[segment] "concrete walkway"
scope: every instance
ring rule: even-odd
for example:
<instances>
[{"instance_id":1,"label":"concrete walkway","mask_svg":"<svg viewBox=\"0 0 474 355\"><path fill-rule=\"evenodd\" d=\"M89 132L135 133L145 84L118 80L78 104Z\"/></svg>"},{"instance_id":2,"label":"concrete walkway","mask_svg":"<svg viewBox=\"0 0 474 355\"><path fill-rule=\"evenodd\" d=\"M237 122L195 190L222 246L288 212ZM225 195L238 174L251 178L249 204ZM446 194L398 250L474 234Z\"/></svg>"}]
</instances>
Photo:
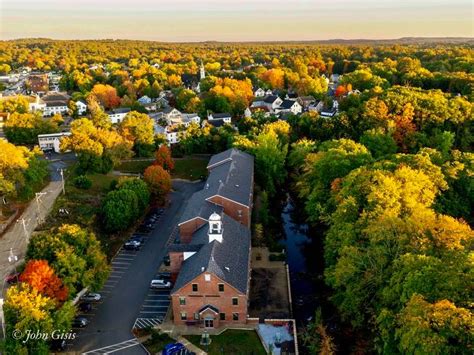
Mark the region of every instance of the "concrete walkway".
<instances>
[{"instance_id":1,"label":"concrete walkway","mask_svg":"<svg viewBox=\"0 0 474 355\"><path fill-rule=\"evenodd\" d=\"M62 191L62 187L61 178L57 170L63 168L67 165L61 161L51 162L49 167L51 174L51 182L40 192L44 194L40 198L39 209L34 197L23 213L4 235L0 239L0 282L2 282L2 292L3 294L4 278L8 275L19 265L23 262L29 240L32 233L41 222L45 220L51 209L56 199ZM10 254L10 248L18 258L17 263L11 263L7 260ZM24 226L22 221L24 218Z\"/></svg>"}]
</instances>

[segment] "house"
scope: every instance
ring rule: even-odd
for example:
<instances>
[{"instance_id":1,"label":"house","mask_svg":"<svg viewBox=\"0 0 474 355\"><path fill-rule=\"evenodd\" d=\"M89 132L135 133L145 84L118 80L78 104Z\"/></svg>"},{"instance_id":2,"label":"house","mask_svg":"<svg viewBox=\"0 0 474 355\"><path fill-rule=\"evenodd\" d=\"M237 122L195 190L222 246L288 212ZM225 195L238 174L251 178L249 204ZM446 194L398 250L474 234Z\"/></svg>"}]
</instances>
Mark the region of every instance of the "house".
<instances>
[{"instance_id":1,"label":"house","mask_svg":"<svg viewBox=\"0 0 474 355\"><path fill-rule=\"evenodd\" d=\"M324 102L322 101L317 102L319 103L314 103L308 106L308 108L307 108L309 112L316 112L320 113L324 106Z\"/></svg>"},{"instance_id":2,"label":"house","mask_svg":"<svg viewBox=\"0 0 474 355\"><path fill-rule=\"evenodd\" d=\"M297 100L298 96L298 94L296 93L287 93L285 97L286 100Z\"/></svg>"},{"instance_id":3,"label":"house","mask_svg":"<svg viewBox=\"0 0 474 355\"><path fill-rule=\"evenodd\" d=\"M200 81L206 77L205 70L203 63L201 61L200 72L197 74L182 74L181 76L181 80L185 88L200 92Z\"/></svg>"},{"instance_id":4,"label":"house","mask_svg":"<svg viewBox=\"0 0 474 355\"><path fill-rule=\"evenodd\" d=\"M308 109L308 107L316 103L316 101L314 97L312 96L302 96L297 99L298 103L305 109Z\"/></svg>"},{"instance_id":5,"label":"house","mask_svg":"<svg viewBox=\"0 0 474 355\"><path fill-rule=\"evenodd\" d=\"M230 113L212 113L208 115L208 120L211 125L213 121L221 120L222 121L225 123L229 123L230 125L232 117Z\"/></svg>"},{"instance_id":6,"label":"house","mask_svg":"<svg viewBox=\"0 0 474 355\"><path fill-rule=\"evenodd\" d=\"M131 110L130 108L116 108L107 113L112 124L120 123Z\"/></svg>"},{"instance_id":7,"label":"house","mask_svg":"<svg viewBox=\"0 0 474 355\"><path fill-rule=\"evenodd\" d=\"M38 96L40 95L35 95L37 96L29 96L27 97L29 104L29 111L32 112L40 111L44 111L46 107L46 103Z\"/></svg>"},{"instance_id":8,"label":"house","mask_svg":"<svg viewBox=\"0 0 474 355\"><path fill-rule=\"evenodd\" d=\"M334 83L338 83L342 77L341 75L337 74L332 74L330 77L330 82Z\"/></svg>"},{"instance_id":9,"label":"house","mask_svg":"<svg viewBox=\"0 0 474 355\"><path fill-rule=\"evenodd\" d=\"M259 88L254 91L254 96L257 97L264 97L266 95L265 90L261 89L263 88Z\"/></svg>"},{"instance_id":10,"label":"house","mask_svg":"<svg viewBox=\"0 0 474 355\"><path fill-rule=\"evenodd\" d=\"M49 88L49 82L48 75L46 74L30 74L27 79L26 82L26 89L31 92L38 94L43 94L47 92Z\"/></svg>"},{"instance_id":11,"label":"house","mask_svg":"<svg viewBox=\"0 0 474 355\"><path fill-rule=\"evenodd\" d=\"M150 104L152 101L152 99L146 95L145 95L141 97L137 100L141 105L143 105Z\"/></svg>"},{"instance_id":12,"label":"house","mask_svg":"<svg viewBox=\"0 0 474 355\"><path fill-rule=\"evenodd\" d=\"M272 90L268 89L265 93L266 96L270 96L275 94L274 93Z\"/></svg>"},{"instance_id":13,"label":"house","mask_svg":"<svg viewBox=\"0 0 474 355\"><path fill-rule=\"evenodd\" d=\"M251 250L250 221L253 197L254 157L234 148L212 156L208 166L209 176L203 189L193 194L185 208L179 227L180 244L171 244L169 249L172 277L175 281L171 294L171 300L175 325L195 325L206 328L215 328L222 325L243 324L247 323L250 276L250 254Z\"/></svg>"},{"instance_id":14,"label":"house","mask_svg":"<svg viewBox=\"0 0 474 355\"><path fill-rule=\"evenodd\" d=\"M61 132L57 133L47 134L42 134L38 135L38 142L39 146L42 151L51 151L51 150L57 153L61 152L60 151L60 143L63 138L71 135L71 132Z\"/></svg>"},{"instance_id":15,"label":"house","mask_svg":"<svg viewBox=\"0 0 474 355\"><path fill-rule=\"evenodd\" d=\"M66 114L68 111L68 104L70 97L66 93L56 92L50 92L42 97L42 99L46 105L43 111L43 116L51 116L55 114Z\"/></svg>"},{"instance_id":16,"label":"house","mask_svg":"<svg viewBox=\"0 0 474 355\"><path fill-rule=\"evenodd\" d=\"M85 102L81 100L77 100L76 103L77 111L78 115L84 115L87 111L87 106Z\"/></svg>"},{"instance_id":17,"label":"house","mask_svg":"<svg viewBox=\"0 0 474 355\"><path fill-rule=\"evenodd\" d=\"M275 95L268 95L270 96L266 96L264 100L264 105L268 108L270 112L274 112L276 108L278 108L281 104L283 101L281 98Z\"/></svg>"},{"instance_id":18,"label":"house","mask_svg":"<svg viewBox=\"0 0 474 355\"><path fill-rule=\"evenodd\" d=\"M252 116L252 112L250 108L248 107L247 107L244 112L244 117L250 117Z\"/></svg>"},{"instance_id":19,"label":"house","mask_svg":"<svg viewBox=\"0 0 474 355\"><path fill-rule=\"evenodd\" d=\"M296 115L302 112L302 107L297 101L289 100L284 100L279 107L275 109L276 114L277 113L290 113Z\"/></svg>"}]
</instances>

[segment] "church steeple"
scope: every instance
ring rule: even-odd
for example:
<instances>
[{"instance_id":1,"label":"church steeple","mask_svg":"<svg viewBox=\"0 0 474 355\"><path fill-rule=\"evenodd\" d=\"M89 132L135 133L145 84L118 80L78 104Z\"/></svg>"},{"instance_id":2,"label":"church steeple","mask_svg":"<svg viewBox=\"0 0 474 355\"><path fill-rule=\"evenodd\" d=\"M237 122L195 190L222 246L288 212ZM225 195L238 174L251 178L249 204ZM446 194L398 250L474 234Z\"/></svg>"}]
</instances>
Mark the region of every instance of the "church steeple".
<instances>
[{"instance_id":1,"label":"church steeple","mask_svg":"<svg viewBox=\"0 0 474 355\"><path fill-rule=\"evenodd\" d=\"M205 71L204 66L202 61L201 59L200 72L200 80L204 79L206 75L205 76Z\"/></svg>"}]
</instances>

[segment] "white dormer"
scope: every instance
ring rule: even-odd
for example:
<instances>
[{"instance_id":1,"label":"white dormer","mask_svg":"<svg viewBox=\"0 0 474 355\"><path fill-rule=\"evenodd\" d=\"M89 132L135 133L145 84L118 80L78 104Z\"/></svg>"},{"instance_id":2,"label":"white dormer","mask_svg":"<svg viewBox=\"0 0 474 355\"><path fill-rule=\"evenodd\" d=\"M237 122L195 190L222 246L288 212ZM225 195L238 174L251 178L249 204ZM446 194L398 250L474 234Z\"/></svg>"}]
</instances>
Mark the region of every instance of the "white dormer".
<instances>
[{"instance_id":1,"label":"white dormer","mask_svg":"<svg viewBox=\"0 0 474 355\"><path fill-rule=\"evenodd\" d=\"M209 243L210 243L215 240L216 240L221 243L222 243L223 237L223 231L221 217L220 215L214 212L209 218L209 230L208 234L209 238Z\"/></svg>"}]
</instances>

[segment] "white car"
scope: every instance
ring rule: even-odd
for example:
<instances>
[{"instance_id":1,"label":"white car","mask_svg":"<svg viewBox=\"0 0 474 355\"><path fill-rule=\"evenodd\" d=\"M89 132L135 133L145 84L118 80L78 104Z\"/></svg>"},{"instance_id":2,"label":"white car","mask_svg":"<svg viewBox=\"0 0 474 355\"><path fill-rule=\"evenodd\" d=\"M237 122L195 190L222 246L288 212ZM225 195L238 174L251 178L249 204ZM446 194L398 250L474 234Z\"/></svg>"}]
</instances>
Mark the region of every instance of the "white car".
<instances>
[{"instance_id":1,"label":"white car","mask_svg":"<svg viewBox=\"0 0 474 355\"><path fill-rule=\"evenodd\" d=\"M171 282L159 279L154 279L156 280L152 280L150 284L150 288L155 289L166 289L171 287Z\"/></svg>"},{"instance_id":2,"label":"white car","mask_svg":"<svg viewBox=\"0 0 474 355\"><path fill-rule=\"evenodd\" d=\"M83 301L92 302L97 302L101 300L101 295L97 293L89 293L81 297L82 302Z\"/></svg>"}]
</instances>

